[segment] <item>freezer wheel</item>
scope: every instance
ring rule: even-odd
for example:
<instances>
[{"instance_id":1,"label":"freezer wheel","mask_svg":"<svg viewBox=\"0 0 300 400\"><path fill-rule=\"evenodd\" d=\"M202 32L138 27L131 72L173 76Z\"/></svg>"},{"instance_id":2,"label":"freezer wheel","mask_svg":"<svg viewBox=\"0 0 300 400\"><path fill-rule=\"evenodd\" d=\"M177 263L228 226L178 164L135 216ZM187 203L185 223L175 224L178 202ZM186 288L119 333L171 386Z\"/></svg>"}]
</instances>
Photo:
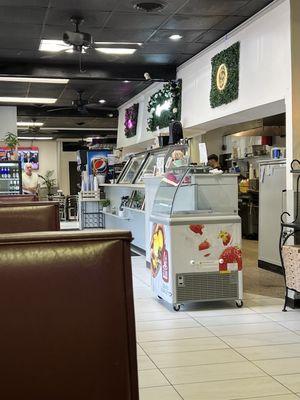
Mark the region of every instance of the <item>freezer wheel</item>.
<instances>
[{"instance_id":1,"label":"freezer wheel","mask_svg":"<svg viewBox=\"0 0 300 400\"><path fill-rule=\"evenodd\" d=\"M181 305L179 304L174 304L173 307L174 311L178 312L179 310L180 312Z\"/></svg>"},{"instance_id":2,"label":"freezer wheel","mask_svg":"<svg viewBox=\"0 0 300 400\"><path fill-rule=\"evenodd\" d=\"M239 308L243 307L243 301L241 300L236 300L236 306Z\"/></svg>"}]
</instances>

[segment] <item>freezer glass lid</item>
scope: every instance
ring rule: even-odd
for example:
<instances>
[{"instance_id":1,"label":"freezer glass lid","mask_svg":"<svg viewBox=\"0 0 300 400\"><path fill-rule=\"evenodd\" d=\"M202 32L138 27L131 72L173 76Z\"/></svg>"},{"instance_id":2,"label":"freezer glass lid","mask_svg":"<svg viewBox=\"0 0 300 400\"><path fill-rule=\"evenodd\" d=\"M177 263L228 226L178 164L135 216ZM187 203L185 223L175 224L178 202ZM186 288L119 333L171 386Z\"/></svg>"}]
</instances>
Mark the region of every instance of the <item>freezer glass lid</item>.
<instances>
[{"instance_id":1,"label":"freezer glass lid","mask_svg":"<svg viewBox=\"0 0 300 400\"><path fill-rule=\"evenodd\" d=\"M153 207L152 214L157 215L162 215L166 217L199 215L203 216L222 215L237 215L238 205L238 195L237 176L232 174L215 175L208 173L207 168L197 167L185 167L173 168L166 172L157 191Z\"/></svg>"}]
</instances>

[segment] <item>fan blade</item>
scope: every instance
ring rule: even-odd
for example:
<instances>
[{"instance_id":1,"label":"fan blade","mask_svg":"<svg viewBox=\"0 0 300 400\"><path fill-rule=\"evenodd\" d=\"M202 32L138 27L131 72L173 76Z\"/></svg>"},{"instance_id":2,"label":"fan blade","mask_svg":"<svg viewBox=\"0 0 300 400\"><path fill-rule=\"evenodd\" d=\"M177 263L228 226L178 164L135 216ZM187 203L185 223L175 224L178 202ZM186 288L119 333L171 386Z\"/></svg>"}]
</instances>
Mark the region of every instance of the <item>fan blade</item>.
<instances>
[{"instance_id":1,"label":"fan blade","mask_svg":"<svg viewBox=\"0 0 300 400\"><path fill-rule=\"evenodd\" d=\"M47 110L47 112L55 112L69 110L75 110L74 107L63 107L59 108L56 108Z\"/></svg>"}]
</instances>

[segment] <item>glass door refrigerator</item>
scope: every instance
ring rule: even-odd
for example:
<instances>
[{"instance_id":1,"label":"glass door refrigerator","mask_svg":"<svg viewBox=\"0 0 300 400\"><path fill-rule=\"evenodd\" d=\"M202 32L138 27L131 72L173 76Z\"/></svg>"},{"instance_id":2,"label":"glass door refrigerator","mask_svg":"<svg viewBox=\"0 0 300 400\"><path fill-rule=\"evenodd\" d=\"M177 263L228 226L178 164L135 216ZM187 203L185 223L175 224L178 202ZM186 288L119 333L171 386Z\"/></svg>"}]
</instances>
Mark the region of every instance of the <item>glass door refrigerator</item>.
<instances>
[{"instance_id":1,"label":"glass door refrigerator","mask_svg":"<svg viewBox=\"0 0 300 400\"><path fill-rule=\"evenodd\" d=\"M20 162L16 161L0 161L0 196L2 196L22 194L22 173L21 166Z\"/></svg>"}]
</instances>

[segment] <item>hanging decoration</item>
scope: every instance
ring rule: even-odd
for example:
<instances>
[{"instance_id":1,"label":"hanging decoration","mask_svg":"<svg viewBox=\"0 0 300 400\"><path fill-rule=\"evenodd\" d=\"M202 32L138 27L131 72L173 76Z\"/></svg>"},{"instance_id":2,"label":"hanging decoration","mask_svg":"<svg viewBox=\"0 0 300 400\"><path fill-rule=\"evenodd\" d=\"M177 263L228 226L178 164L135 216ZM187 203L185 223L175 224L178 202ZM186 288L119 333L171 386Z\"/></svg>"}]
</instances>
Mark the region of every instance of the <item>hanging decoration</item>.
<instances>
[{"instance_id":1,"label":"hanging decoration","mask_svg":"<svg viewBox=\"0 0 300 400\"><path fill-rule=\"evenodd\" d=\"M240 42L236 42L236 43L214 56L211 61L212 68L211 81L210 104L213 109L223 104L227 104L238 98L239 88L239 69L240 47Z\"/></svg>"},{"instance_id":2,"label":"hanging decoration","mask_svg":"<svg viewBox=\"0 0 300 400\"><path fill-rule=\"evenodd\" d=\"M130 138L136 135L138 116L139 104L138 103L134 104L125 110L125 124L124 122L125 130L125 137Z\"/></svg>"},{"instance_id":3,"label":"hanging decoration","mask_svg":"<svg viewBox=\"0 0 300 400\"><path fill-rule=\"evenodd\" d=\"M181 115L181 91L182 87L181 80L176 81L172 81L165 84L162 89L155 93L151 96L148 105L148 111L150 115L148 119L148 125L147 129L149 132L153 132L159 129L165 128L169 126L170 122L175 121L180 121Z\"/></svg>"}]
</instances>

